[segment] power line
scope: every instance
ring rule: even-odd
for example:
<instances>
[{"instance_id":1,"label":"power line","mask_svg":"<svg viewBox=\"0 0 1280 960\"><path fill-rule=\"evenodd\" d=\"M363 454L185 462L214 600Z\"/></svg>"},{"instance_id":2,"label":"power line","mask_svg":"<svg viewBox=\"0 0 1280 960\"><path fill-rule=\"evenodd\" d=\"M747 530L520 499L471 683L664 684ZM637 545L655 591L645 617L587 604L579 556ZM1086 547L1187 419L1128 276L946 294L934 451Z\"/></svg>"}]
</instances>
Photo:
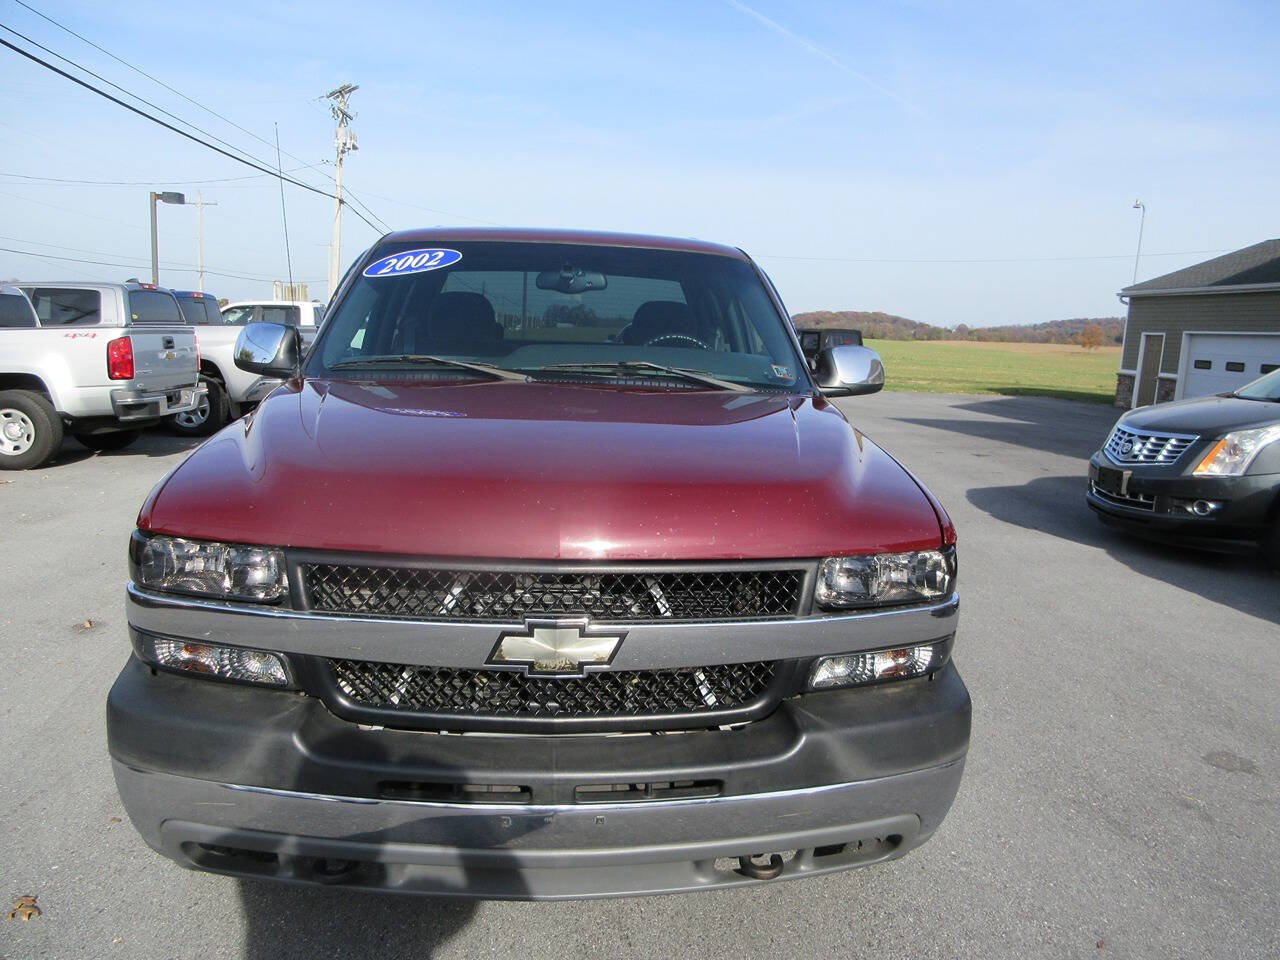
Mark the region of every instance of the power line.
<instances>
[{"instance_id":1,"label":"power line","mask_svg":"<svg viewBox=\"0 0 1280 960\"><path fill-rule=\"evenodd\" d=\"M479 218L472 217L407 202L401 199L376 194L364 190L365 195L403 206L462 220L466 220L490 226L507 226L504 224Z\"/></svg>"},{"instance_id":2,"label":"power line","mask_svg":"<svg viewBox=\"0 0 1280 960\"><path fill-rule=\"evenodd\" d=\"M253 174L234 177L206 179L184 180L157 178L146 180L116 181L45 177L0 171L0 177L11 177L43 184L58 184L104 186L154 186L158 184L169 185L196 185L219 184L259 179L266 174ZM282 172L293 173L309 167L295 167Z\"/></svg>"},{"instance_id":3,"label":"power line","mask_svg":"<svg viewBox=\"0 0 1280 960\"><path fill-rule=\"evenodd\" d=\"M90 253L94 256L111 257L124 262L109 262L98 260L83 260L76 257L56 257L50 253L39 251L15 250L11 247L0 247L0 250L31 257L53 257L57 260L63 260L77 264L96 264L102 266L120 266L131 269L141 266L147 266L149 261L103 250L86 250L82 247L65 247L58 243L47 243L21 237L0 237L0 241L29 244L29 246L46 247L65 252L80 253ZM205 269L205 272L241 280L259 280L263 283L270 283L274 276L264 276L252 274L236 273L230 269L216 270ZM197 264L185 264L181 261L161 261L162 268L180 273L195 273L199 269Z\"/></svg>"},{"instance_id":4,"label":"power line","mask_svg":"<svg viewBox=\"0 0 1280 960\"><path fill-rule=\"evenodd\" d=\"M255 162L227 151L144 111L69 73L0 37L0 44L72 82L166 129L237 162L271 176L278 177L293 185L331 199L338 199L334 194L271 170ZM371 220L354 207L352 211L377 232L382 232Z\"/></svg>"},{"instance_id":5,"label":"power line","mask_svg":"<svg viewBox=\"0 0 1280 960\"><path fill-rule=\"evenodd\" d=\"M121 64L224 122L270 147L268 141L224 116L109 51L37 9L22 0L13 0L19 5L86 44L94 48ZM284 150L285 154L305 165L304 160Z\"/></svg>"},{"instance_id":6,"label":"power line","mask_svg":"<svg viewBox=\"0 0 1280 960\"><path fill-rule=\"evenodd\" d=\"M391 232L393 228L373 212L348 186L345 189L345 193L368 214L380 223L384 227L386 232Z\"/></svg>"},{"instance_id":7,"label":"power line","mask_svg":"<svg viewBox=\"0 0 1280 960\"><path fill-rule=\"evenodd\" d=\"M174 120L259 163L265 162L233 144L174 114L162 107L138 95L80 64L4 24L0 24L0 28L102 82Z\"/></svg>"},{"instance_id":8,"label":"power line","mask_svg":"<svg viewBox=\"0 0 1280 960\"><path fill-rule=\"evenodd\" d=\"M69 213L88 219L92 219L135 230L145 230L146 228L139 225L102 217L82 212L82 211L47 202L0 191L0 196L5 196L25 202L43 206Z\"/></svg>"},{"instance_id":9,"label":"power line","mask_svg":"<svg viewBox=\"0 0 1280 960\"><path fill-rule=\"evenodd\" d=\"M283 231L290 290L290 296L293 297L293 281L286 208L283 180L279 180L280 199L281 203ZM280 151L278 133L278 124L275 128L278 167L280 166Z\"/></svg>"},{"instance_id":10,"label":"power line","mask_svg":"<svg viewBox=\"0 0 1280 960\"><path fill-rule=\"evenodd\" d=\"M820 257L790 255L758 254L754 258L795 261L882 264L989 264L1097 261L1130 259L1130 254L1073 256L989 258L866 258ZM1225 250L1193 250L1158 253L1147 253L1148 257L1165 257L1212 254L1221 254Z\"/></svg>"}]
</instances>

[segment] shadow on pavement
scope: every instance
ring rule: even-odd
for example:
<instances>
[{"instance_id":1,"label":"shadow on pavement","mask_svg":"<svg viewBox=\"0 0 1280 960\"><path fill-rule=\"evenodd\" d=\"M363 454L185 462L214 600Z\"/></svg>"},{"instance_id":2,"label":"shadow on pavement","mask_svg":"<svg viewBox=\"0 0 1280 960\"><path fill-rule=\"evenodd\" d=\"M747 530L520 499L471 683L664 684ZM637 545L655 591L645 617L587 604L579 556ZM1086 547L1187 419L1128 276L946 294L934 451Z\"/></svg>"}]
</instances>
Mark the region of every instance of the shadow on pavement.
<instances>
[{"instance_id":1,"label":"shadow on pavement","mask_svg":"<svg viewBox=\"0 0 1280 960\"><path fill-rule=\"evenodd\" d=\"M1280 624L1280 582L1256 556L1208 553L1188 547L1148 540L1101 524L1085 503L1083 476L1042 477L1023 485L975 488L968 491L967 500L996 519L1078 543L1098 547L1137 572L1262 619Z\"/></svg>"},{"instance_id":2,"label":"shadow on pavement","mask_svg":"<svg viewBox=\"0 0 1280 960\"><path fill-rule=\"evenodd\" d=\"M1003 397L958 404L947 409L1000 418L995 420L963 417L933 418L895 417L898 421L932 428L951 434L962 434L1087 460L1102 444L1114 423L1123 411L1102 404L1090 404L1037 396L1033 397Z\"/></svg>"},{"instance_id":3,"label":"shadow on pavement","mask_svg":"<svg viewBox=\"0 0 1280 960\"><path fill-rule=\"evenodd\" d=\"M384 960L402 957L428 960L470 923L476 909L476 901L444 898L345 891L338 887L305 888L259 880L239 880L239 889L245 919L243 956L248 960L280 960L292 957L378 958Z\"/></svg>"},{"instance_id":4,"label":"shadow on pavement","mask_svg":"<svg viewBox=\"0 0 1280 960\"><path fill-rule=\"evenodd\" d=\"M541 814L501 816L490 810L397 803L393 805L333 804L338 819L355 809L349 824L359 822L364 830L329 835L340 843L358 844L368 856L381 860L380 854L389 847L454 850L453 867L433 867L416 879L440 895L367 891L343 887L342 883L302 886L245 876L238 880L244 920L244 957L248 960L278 960L289 957L329 957L427 960L471 923L480 901L452 896L453 892L492 892L499 883L501 895L521 900L531 892L518 868L517 849L535 846L524 839L545 829L552 819ZM304 793L316 789L315 770L356 763L367 778L389 770L394 777L445 784L484 781L476 773L442 761L429 738L416 738L411 750L356 731L353 726L331 737L309 740L303 727L298 733L306 747L288 761L295 769L279 772L276 786ZM382 876L392 890L397 887L394 852L387 859ZM488 856L486 866L477 867L462 851ZM356 884L379 874L353 873ZM413 887L411 875L399 875ZM382 736L395 737L394 731L382 731Z\"/></svg>"},{"instance_id":5,"label":"shadow on pavement","mask_svg":"<svg viewBox=\"0 0 1280 960\"><path fill-rule=\"evenodd\" d=\"M188 438L169 433L161 429L144 431L139 439L126 448L115 451L95 451L87 448L68 434L53 461L40 469L49 470L95 458L110 458L123 460L140 457L166 457L191 451L206 438Z\"/></svg>"}]
</instances>

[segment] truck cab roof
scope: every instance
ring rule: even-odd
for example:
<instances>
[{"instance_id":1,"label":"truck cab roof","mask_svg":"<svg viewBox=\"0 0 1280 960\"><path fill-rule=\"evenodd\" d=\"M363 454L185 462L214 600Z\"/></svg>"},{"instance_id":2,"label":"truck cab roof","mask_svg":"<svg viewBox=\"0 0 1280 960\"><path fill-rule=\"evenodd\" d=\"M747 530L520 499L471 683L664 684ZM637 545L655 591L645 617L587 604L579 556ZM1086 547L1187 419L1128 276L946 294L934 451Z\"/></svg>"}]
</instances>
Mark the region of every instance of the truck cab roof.
<instances>
[{"instance_id":1,"label":"truck cab roof","mask_svg":"<svg viewBox=\"0 0 1280 960\"><path fill-rule=\"evenodd\" d=\"M696 239L619 232L563 229L489 227L430 227L409 229L391 233L383 237L378 246L390 243L409 242L487 241L491 242L580 244L585 245L623 247L709 254L730 257L741 260L748 259L747 255L739 248Z\"/></svg>"}]
</instances>

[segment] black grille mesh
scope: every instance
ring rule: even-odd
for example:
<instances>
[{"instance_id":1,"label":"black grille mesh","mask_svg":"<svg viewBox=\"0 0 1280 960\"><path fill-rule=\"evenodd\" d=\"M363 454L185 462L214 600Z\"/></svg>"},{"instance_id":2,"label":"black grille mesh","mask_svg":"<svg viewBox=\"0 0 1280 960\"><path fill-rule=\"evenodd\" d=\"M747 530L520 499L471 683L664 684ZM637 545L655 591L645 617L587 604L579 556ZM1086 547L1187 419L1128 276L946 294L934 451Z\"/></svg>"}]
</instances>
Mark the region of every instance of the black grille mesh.
<instances>
[{"instance_id":1,"label":"black grille mesh","mask_svg":"<svg viewBox=\"0 0 1280 960\"><path fill-rule=\"evenodd\" d=\"M444 619L509 621L531 616L589 616L595 619L620 621L656 619L703 620L781 617L796 615L804 573L799 570L663 571L635 573L473 571L303 563L302 575L309 607L321 612L412 619Z\"/></svg>"},{"instance_id":2,"label":"black grille mesh","mask_svg":"<svg viewBox=\"0 0 1280 960\"><path fill-rule=\"evenodd\" d=\"M761 662L672 669L590 673L582 677L535 677L515 672L402 665L353 660L331 660L338 689L359 706L431 714L525 718L581 718L640 717L652 715L712 713L749 705L764 697L774 676L775 663Z\"/></svg>"}]
</instances>

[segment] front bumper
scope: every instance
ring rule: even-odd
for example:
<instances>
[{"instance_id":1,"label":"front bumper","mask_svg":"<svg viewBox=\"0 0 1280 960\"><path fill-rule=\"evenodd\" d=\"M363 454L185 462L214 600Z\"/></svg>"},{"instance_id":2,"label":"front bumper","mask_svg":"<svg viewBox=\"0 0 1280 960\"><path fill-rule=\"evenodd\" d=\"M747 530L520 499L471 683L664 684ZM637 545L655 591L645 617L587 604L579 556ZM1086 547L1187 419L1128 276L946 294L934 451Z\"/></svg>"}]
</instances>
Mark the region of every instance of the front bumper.
<instances>
[{"instance_id":1,"label":"front bumper","mask_svg":"<svg viewBox=\"0 0 1280 960\"><path fill-rule=\"evenodd\" d=\"M782 867L782 879L814 875L899 857L932 836L949 809L961 779L970 726L970 696L952 664L932 678L787 699L771 716L738 729L623 736L487 736L434 734L364 727L338 719L314 698L153 672L131 658L108 699L108 735L119 791L135 827L154 849L186 866L239 875L426 894L517 899L556 899L672 892L761 882L735 870L738 856L795 851ZM714 782L715 795L664 801L583 802L576 789L583 785L670 781ZM443 802L395 799L388 784L520 785L525 803Z\"/></svg>"},{"instance_id":2,"label":"front bumper","mask_svg":"<svg viewBox=\"0 0 1280 960\"><path fill-rule=\"evenodd\" d=\"M1169 467L1146 465L1119 467L1099 451L1090 460L1086 503L1104 520L1135 532L1196 542L1204 546L1228 548L1251 546L1264 536L1280 489L1280 475L1246 475L1238 477L1202 477L1172 472ZM1123 498L1108 494L1097 487L1095 481L1099 466L1130 472ZM1204 500L1218 505L1208 516L1198 516L1187 509L1196 500Z\"/></svg>"},{"instance_id":3,"label":"front bumper","mask_svg":"<svg viewBox=\"0 0 1280 960\"><path fill-rule=\"evenodd\" d=\"M122 422L147 421L162 418L169 415L187 412L196 408L202 396L208 393L205 384L199 383L189 387L182 387L166 391L153 391L129 389L113 390L111 394L112 407L115 418Z\"/></svg>"}]
</instances>

